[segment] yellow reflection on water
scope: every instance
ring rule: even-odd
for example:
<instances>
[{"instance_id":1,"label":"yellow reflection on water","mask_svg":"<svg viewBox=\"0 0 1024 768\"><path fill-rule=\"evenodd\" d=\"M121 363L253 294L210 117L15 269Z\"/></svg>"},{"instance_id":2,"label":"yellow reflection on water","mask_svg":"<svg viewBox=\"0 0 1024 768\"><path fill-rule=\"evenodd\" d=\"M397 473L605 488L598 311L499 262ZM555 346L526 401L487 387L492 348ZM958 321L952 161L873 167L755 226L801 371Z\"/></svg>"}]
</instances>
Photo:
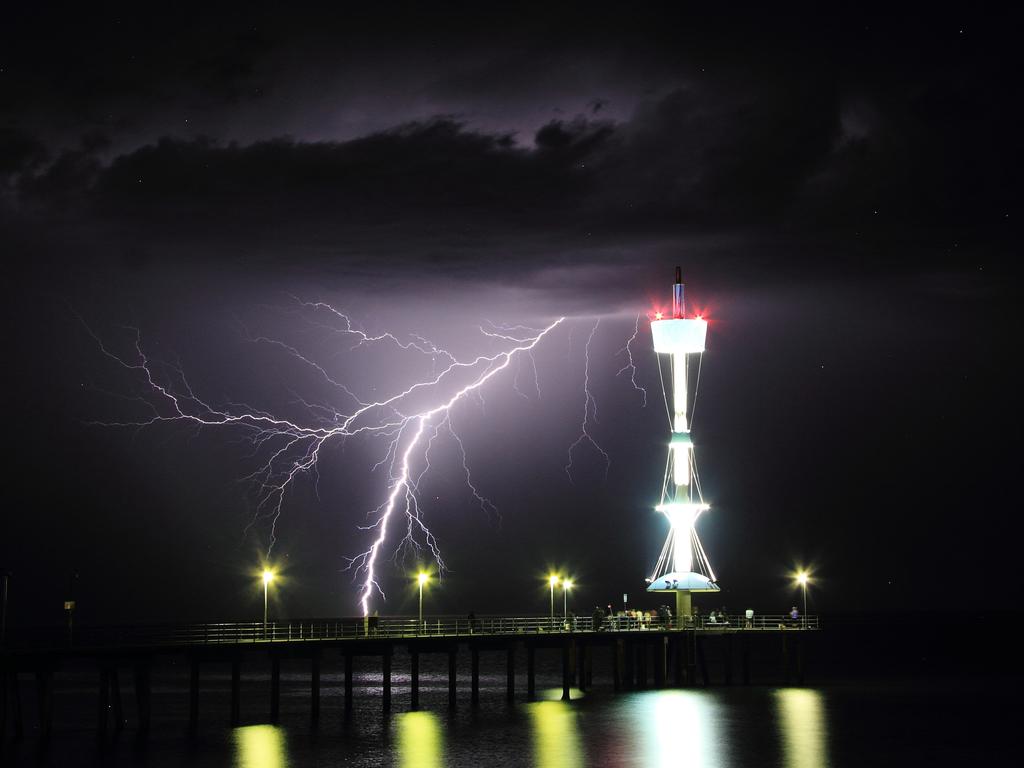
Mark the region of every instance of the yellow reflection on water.
<instances>
[{"instance_id":1,"label":"yellow reflection on water","mask_svg":"<svg viewBox=\"0 0 1024 768\"><path fill-rule=\"evenodd\" d=\"M707 694L691 691L662 691L643 695L638 712L641 722L640 732L648 734L645 765L675 768L682 765L694 768L728 765L728 756L725 752L726 741L718 731L719 721L716 711L717 704Z\"/></svg>"},{"instance_id":2,"label":"yellow reflection on water","mask_svg":"<svg viewBox=\"0 0 1024 768\"><path fill-rule=\"evenodd\" d=\"M825 713L822 695L816 691L807 689L793 688L774 691L782 732L784 766L788 768L820 768L828 765Z\"/></svg>"},{"instance_id":3,"label":"yellow reflection on water","mask_svg":"<svg viewBox=\"0 0 1024 768\"><path fill-rule=\"evenodd\" d=\"M532 724L534 748L534 765L538 768L580 768L584 763L584 755L577 723L577 714L568 702L558 701L543 701L527 705Z\"/></svg>"},{"instance_id":4,"label":"yellow reflection on water","mask_svg":"<svg viewBox=\"0 0 1024 768\"><path fill-rule=\"evenodd\" d=\"M416 711L402 714L397 717L398 737L398 763L401 768L435 768L443 765L443 735L437 716L427 712Z\"/></svg>"},{"instance_id":5,"label":"yellow reflection on water","mask_svg":"<svg viewBox=\"0 0 1024 768\"><path fill-rule=\"evenodd\" d=\"M234 755L234 765L238 768L286 768L289 764L284 731L279 727L271 725L255 725L233 729Z\"/></svg>"}]
</instances>

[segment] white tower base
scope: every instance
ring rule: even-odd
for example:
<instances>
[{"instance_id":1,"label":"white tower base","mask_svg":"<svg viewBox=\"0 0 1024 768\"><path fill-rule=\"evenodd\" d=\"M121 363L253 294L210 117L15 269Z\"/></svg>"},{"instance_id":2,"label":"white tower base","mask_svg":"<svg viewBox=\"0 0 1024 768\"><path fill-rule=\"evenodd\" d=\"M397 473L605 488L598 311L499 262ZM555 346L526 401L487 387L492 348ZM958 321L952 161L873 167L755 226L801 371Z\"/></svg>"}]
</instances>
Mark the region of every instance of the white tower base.
<instances>
[{"instance_id":1,"label":"white tower base","mask_svg":"<svg viewBox=\"0 0 1024 768\"><path fill-rule=\"evenodd\" d=\"M674 624L677 628L684 628L689 617L693 615L692 602L692 593L699 592L719 592L719 586L702 574L694 572L683 573L673 572L658 578L648 586L647 591L661 593L675 592L675 603Z\"/></svg>"}]
</instances>

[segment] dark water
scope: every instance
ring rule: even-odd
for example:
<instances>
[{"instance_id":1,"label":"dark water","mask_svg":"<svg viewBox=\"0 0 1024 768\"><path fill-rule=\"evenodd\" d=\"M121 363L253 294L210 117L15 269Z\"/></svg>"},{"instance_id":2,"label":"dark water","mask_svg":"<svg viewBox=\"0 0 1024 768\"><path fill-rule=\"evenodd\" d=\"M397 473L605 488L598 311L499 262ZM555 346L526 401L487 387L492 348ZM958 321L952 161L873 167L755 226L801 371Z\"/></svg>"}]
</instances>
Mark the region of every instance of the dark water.
<instances>
[{"instance_id":1,"label":"dark water","mask_svg":"<svg viewBox=\"0 0 1024 768\"><path fill-rule=\"evenodd\" d=\"M225 677L204 679L202 727L194 739L184 735L186 689L176 671L155 682L153 733L143 745L130 729L99 744L95 736L95 693L86 679L59 692L54 737L46 748L38 743L31 701L26 701L26 737L18 743L8 739L3 748L3 764L46 765L176 766L266 768L321 766L538 766L542 768L573 768L587 766L785 766L789 767L898 765L969 766L994 761L1004 765L1019 753L1016 728L1024 711L1014 687L976 680L851 683L799 688L763 686L612 693L600 680L588 696L575 691L572 703L559 701L560 689L541 690L537 703L505 703L503 673L483 676L480 708L469 707L467 686L462 686L457 711L447 711L447 675L433 669L424 678L420 712L409 712L401 675L396 677L393 714L382 715L378 679L366 672L357 687L354 712L347 719L341 706L341 678L325 674L320 728L314 733L308 722L308 677L296 672L284 676L281 726L262 725L266 678L248 679L244 691L245 719L254 724L232 729L225 726L228 703Z\"/></svg>"}]
</instances>

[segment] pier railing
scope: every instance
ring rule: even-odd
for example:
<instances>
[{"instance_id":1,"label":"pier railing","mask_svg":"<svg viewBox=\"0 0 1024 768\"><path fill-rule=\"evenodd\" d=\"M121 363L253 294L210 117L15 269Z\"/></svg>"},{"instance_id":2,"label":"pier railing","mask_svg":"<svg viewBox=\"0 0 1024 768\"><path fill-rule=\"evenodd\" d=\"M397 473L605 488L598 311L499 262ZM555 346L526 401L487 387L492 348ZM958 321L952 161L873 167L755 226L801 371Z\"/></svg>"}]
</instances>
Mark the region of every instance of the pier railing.
<instances>
[{"instance_id":1,"label":"pier railing","mask_svg":"<svg viewBox=\"0 0 1024 768\"><path fill-rule=\"evenodd\" d=\"M73 635L57 630L43 630L14 634L8 639L7 648L60 648L116 648L256 643L290 643L335 640L526 635L533 634L686 630L705 632L816 630L820 628L819 616L757 615L749 619L742 615L686 617L682 620L615 615L603 619L596 626L594 617L524 617L482 616L473 618L446 616L426 617L421 621L415 617L374 617L334 619L274 620L267 622L231 622L176 625L149 625L75 628Z\"/></svg>"}]
</instances>

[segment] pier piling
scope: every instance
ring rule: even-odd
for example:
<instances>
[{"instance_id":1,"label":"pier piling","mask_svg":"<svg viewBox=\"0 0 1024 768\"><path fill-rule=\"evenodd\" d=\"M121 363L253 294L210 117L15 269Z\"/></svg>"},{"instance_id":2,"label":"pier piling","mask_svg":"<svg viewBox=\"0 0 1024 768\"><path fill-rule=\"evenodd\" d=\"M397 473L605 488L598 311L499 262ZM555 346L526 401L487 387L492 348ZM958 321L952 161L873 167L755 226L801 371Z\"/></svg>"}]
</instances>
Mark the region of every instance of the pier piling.
<instances>
[{"instance_id":1,"label":"pier piling","mask_svg":"<svg viewBox=\"0 0 1024 768\"><path fill-rule=\"evenodd\" d=\"M346 715L350 715L353 704L353 656L349 653L344 654L344 704Z\"/></svg>"},{"instance_id":2,"label":"pier piling","mask_svg":"<svg viewBox=\"0 0 1024 768\"><path fill-rule=\"evenodd\" d=\"M450 648L448 652L448 666L449 708L455 708L457 703L456 694L457 671L456 660L456 648Z\"/></svg>"},{"instance_id":3,"label":"pier piling","mask_svg":"<svg viewBox=\"0 0 1024 768\"><path fill-rule=\"evenodd\" d=\"M526 646L527 654L527 697L529 701L534 701L536 697L536 681L535 677L536 667L536 648L534 642L528 641Z\"/></svg>"},{"instance_id":4,"label":"pier piling","mask_svg":"<svg viewBox=\"0 0 1024 768\"><path fill-rule=\"evenodd\" d=\"M271 658L271 696L270 719L273 724L277 724L279 720L280 702L280 658L277 654L273 654Z\"/></svg>"},{"instance_id":5,"label":"pier piling","mask_svg":"<svg viewBox=\"0 0 1024 768\"><path fill-rule=\"evenodd\" d=\"M240 721L240 661L236 656L231 663L231 690L230 721L232 726L237 726Z\"/></svg>"},{"instance_id":6,"label":"pier piling","mask_svg":"<svg viewBox=\"0 0 1024 768\"><path fill-rule=\"evenodd\" d=\"M515 645L511 643L507 646L506 653L506 690L506 699L510 702L514 701L515 697Z\"/></svg>"},{"instance_id":7,"label":"pier piling","mask_svg":"<svg viewBox=\"0 0 1024 768\"><path fill-rule=\"evenodd\" d=\"M418 650L412 649L410 652L410 708L415 711L419 708L419 665L420 655Z\"/></svg>"},{"instance_id":8,"label":"pier piling","mask_svg":"<svg viewBox=\"0 0 1024 768\"><path fill-rule=\"evenodd\" d=\"M471 648L471 703L474 707L479 705L479 649L475 644Z\"/></svg>"},{"instance_id":9,"label":"pier piling","mask_svg":"<svg viewBox=\"0 0 1024 768\"><path fill-rule=\"evenodd\" d=\"M319 652L315 652L312 656L311 661L311 696L310 709L311 721L314 727L319 724L321 698L320 694L321 680L321 658Z\"/></svg>"}]
</instances>

